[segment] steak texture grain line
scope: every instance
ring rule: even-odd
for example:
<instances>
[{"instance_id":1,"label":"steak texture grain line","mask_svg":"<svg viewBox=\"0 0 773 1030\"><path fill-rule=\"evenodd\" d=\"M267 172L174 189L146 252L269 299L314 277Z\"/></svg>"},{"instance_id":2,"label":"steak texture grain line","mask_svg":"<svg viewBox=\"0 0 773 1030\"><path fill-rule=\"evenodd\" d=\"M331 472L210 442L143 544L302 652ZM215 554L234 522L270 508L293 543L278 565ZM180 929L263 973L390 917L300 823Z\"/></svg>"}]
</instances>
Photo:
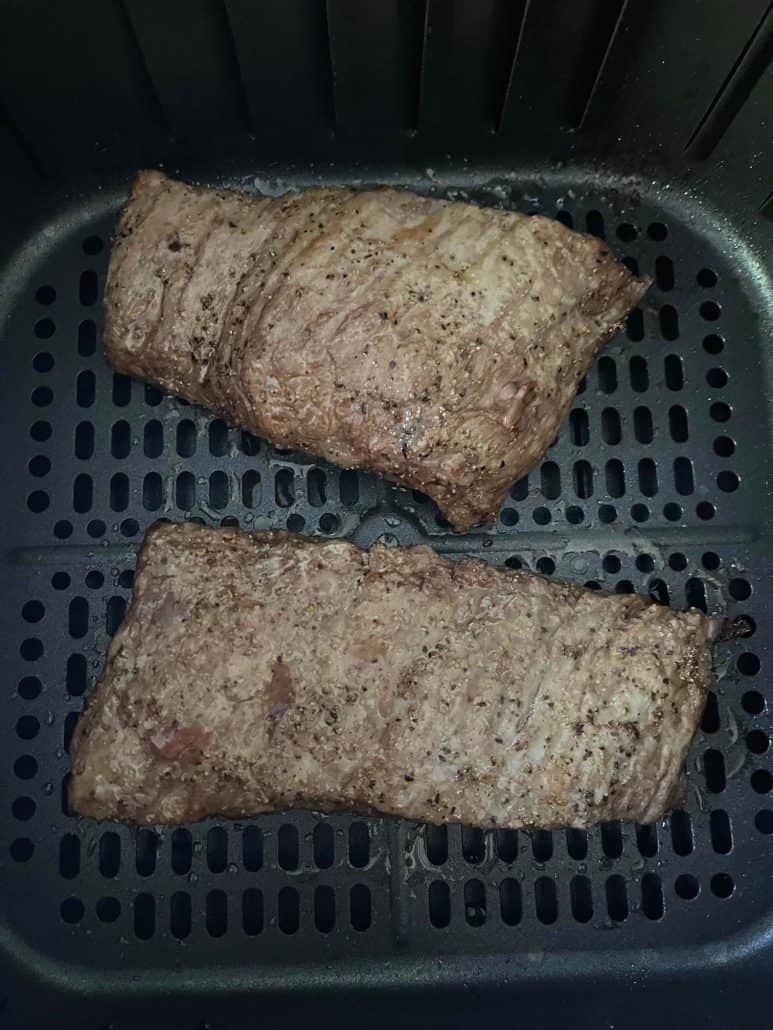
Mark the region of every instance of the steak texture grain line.
<instances>
[{"instance_id":1,"label":"steak texture grain line","mask_svg":"<svg viewBox=\"0 0 773 1030\"><path fill-rule=\"evenodd\" d=\"M706 699L716 621L695 610L679 614L638 595L606 595L520 571L500 570L476 560L450 561L426 547L361 549L343 540L310 540L281 531L257 533L162 523L149 530L140 553L131 608L111 645L105 670L72 739L71 805L83 815L148 823L175 823L217 814L234 818L293 807L380 812L428 822L456 821L485 827L584 827L609 818L651 822L682 800L684 786L683 762Z\"/></svg>"},{"instance_id":2,"label":"steak texture grain line","mask_svg":"<svg viewBox=\"0 0 773 1030\"><path fill-rule=\"evenodd\" d=\"M650 284L630 273L597 238L570 231L556 221L386 189L319 188L271 199L191 186L151 171L138 175L114 240L106 292L105 348L113 367L217 412L223 418L285 448L303 449L345 467L367 469L432 496L453 527L462 530L495 517L511 484L533 466L549 447L590 364Z\"/></svg>"}]
</instances>

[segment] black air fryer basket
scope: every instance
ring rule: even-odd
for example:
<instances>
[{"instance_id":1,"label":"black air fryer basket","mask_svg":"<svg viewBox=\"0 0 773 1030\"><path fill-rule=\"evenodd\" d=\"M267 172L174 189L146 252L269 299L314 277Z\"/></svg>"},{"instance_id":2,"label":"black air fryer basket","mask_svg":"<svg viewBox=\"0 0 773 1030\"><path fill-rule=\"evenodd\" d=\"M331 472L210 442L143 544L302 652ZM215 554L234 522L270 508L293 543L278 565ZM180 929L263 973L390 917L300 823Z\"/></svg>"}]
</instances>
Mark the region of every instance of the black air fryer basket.
<instances>
[{"instance_id":1,"label":"black air fryer basket","mask_svg":"<svg viewBox=\"0 0 773 1030\"><path fill-rule=\"evenodd\" d=\"M0 439L3 455L0 749L0 1025L16 1028L240 1027L353 1020L423 1027L495 1019L502 1025L669 1027L691 1020L704 1027L770 1027L773 957L773 776L770 754L773 532L770 498L773 182L773 10L768 0L92 0L0 0ZM130 597L136 552L144 532L158 517L346 536L359 543L427 541L440 552L467 555L621 592L648 591L663 603L745 616L747 637L717 648L714 686L689 759L686 807L655 826L609 823L589 832L502 832L298 812L153 830L75 818L66 807L70 736ZM274 192L315 183L396 184L426 193L543 214L604 238L631 269L654 277L654 286L588 375L562 430L541 465L515 485L495 525L455 535L424 496L269 445L184 402L111 372L101 349L101 300L115 220L135 170L152 165L193 181Z\"/></svg>"}]
</instances>

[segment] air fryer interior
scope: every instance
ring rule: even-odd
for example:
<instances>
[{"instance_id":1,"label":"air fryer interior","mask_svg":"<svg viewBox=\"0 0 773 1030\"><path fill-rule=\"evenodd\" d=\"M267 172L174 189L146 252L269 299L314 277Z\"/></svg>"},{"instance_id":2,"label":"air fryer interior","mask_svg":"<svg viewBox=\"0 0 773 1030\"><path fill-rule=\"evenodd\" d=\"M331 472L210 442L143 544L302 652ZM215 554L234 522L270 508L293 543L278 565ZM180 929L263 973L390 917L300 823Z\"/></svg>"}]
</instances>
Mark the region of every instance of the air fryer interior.
<instances>
[{"instance_id":1,"label":"air fryer interior","mask_svg":"<svg viewBox=\"0 0 773 1030\"><path fill-rule=\"evenodd\" d=\"M241 1026L246 1018L305 1020L354 1003L372 1021L422 1023L500 1012L612 1022L624 1011L627 1026L674 1023L698 1006L708 1025L759 1025L754 995L770 959L773 811L766 667L771 641L770 407L771 247L773 13L767 0L659 2L524 0L293 0L258 4L243 0L85 0L62 5L30 0L0 6L0 391L0 432L5 460L2 638L6 667L0 722L3 815L0 824L0 1019L15 1027L56 1012L57 1026ZM622 592L650 592L659 602L745 616L748 636L717 647L714 687L689 759L686 806L657 826L606 824L588 833L431 828L385 819L297 812L152 830L77 819L65 807L69 738L129 600L137 546L146 528L160 517L345 536L361 544L430 542L434 548ZM192 180L274 193L315 183L396 184L427 193L544 214L603 237L632 270L655 277L652 289L590 372L557 439L540 465L514 487L494 526L453 534L425 496L258 441L183 401L112 373L100 350L101 298L116 215L135 169L151 164Z\"/></svg>"}]
</instances>

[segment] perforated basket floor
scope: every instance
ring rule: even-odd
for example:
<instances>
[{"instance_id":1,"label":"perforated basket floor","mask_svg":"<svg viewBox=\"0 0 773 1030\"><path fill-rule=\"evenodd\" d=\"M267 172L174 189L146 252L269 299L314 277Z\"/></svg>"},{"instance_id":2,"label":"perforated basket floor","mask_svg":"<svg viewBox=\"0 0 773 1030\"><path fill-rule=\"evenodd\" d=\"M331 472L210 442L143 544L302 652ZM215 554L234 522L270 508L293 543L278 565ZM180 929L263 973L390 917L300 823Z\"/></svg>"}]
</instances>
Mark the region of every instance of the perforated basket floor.
<instances>
[{"instance_id":1,"label":"perforated basket floor","mask_svg":"<svg viewBox=\"0 0 773 1030\"><path fill-rule=\"evenodd\" d=\"M540 466L513 488L496 525L468 535L451 534L427 498L259 441L176 399L112 373L102 354L100 303L117 200L95 217L93 198L44 238L10 271L19 291L2 339L2 438L5 457L2 625L6 647L0 727L2 938L23 969L35 968L99 1001L93 1024L107 1020L112 1000L135 991L269 990L314 970L317 984L364 985L388 971L394 982L553 976L595 968L626 969L655 953L696 957L753 945L772 927L773 803L765 664L769 651L768 411L756 279L726 230L691 209L663 208L637 194L560 181L535 196L510 182L466 190L473 199L540 211L605 237L632 269L655 276L656 284L589 375L556 442ZM661 602L747 616L748 638L717 648L716 682L688 762L688 804L659 826L605 825L591 832L487 833L457 826L430 828L384 819L287 813L239 823L218 820L157 832L75 818L64 805L70 736L130 597L136 549L145 530L159 517L347 536L366 545L381 537L398 545L429 538L434 548L622 592L649 591Z\"/></svg>"}]
</instances>

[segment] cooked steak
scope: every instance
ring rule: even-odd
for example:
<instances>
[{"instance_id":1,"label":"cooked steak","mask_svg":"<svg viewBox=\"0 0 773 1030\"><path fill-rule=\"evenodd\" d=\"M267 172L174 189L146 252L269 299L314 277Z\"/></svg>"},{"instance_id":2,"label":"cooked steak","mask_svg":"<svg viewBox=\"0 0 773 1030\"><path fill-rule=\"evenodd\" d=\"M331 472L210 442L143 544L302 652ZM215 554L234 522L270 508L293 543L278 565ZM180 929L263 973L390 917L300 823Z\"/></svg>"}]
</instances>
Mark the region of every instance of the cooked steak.
<instances>
[{"instance_id":1,"label":"cooked steak","mask_svg":"<svg viewBox=\"0 0 773 1030\"><path fill-rule=\"evenodd\" d=\"M696 610L678 614L641 596L600 594L521 571L498 570L479 561L443 559L427 547L361 549L343 540L314 541L282 532L249 533L161 523L149 532L141 550L130 611L111 645L104 674L73 736L72 806L84 815L149 823L177 822L217 814L233 818L295 806L381 812L429 822L458 821L483 826L586 826L605 819L655 820L683 797L683 761L707 695L714 622Z\"/></svg>"},{"instance_id":2,"label":"cooked steak","mask_svg":"<svg viewBox=\"0 0 773 1030\"><path fill-rule=\"evenodd\" d=\"M105 347L115 369L159 385L282 447L303 449L346 467L366 468L431 495L455 528L463 529L496 516L510 485L533 466L554 438L579 384L597 353L649 285L631 275L596 238L569 231L556 221L381 189L365 192L329 187L271 199L197 188L145 171L138 176L114 241L106 293Z\"/></svg>"}]
</instances>

